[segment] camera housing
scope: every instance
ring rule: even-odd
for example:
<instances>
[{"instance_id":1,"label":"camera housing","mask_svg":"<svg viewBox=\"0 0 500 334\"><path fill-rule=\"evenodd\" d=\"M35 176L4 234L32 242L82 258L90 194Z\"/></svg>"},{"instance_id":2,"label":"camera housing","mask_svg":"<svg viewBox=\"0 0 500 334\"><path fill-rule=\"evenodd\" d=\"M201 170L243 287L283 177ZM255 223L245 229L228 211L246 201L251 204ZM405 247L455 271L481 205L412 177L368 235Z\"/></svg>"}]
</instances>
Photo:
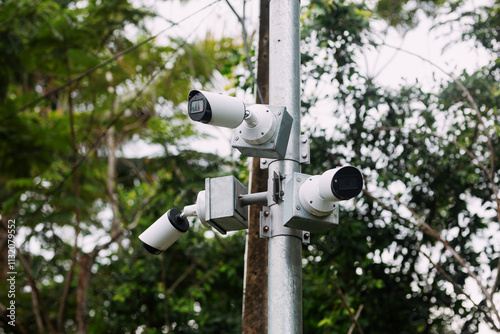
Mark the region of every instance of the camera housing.
<instances>
[{"instance_id":1,"label":"camera housing","mask_svg":"<svg viewBox=\"0 0 500 334\"><path fill-rule=\"evenodd\" d=\"M245 117L245 113L246 107L243 101L237 98L225 95L198 90L191 90L188 95L188 114L191 120L207 124L234 129L240 125Z\"/></svg>"},{"instance_id":2,"label":"camera housing","mask_svg":"<svg viewBox=\"0 0 500 334\"><path fill-rule=\"evenodd\" d=\"M288 181L285 186L284 199L285 204L284 213L284 226L311 232L316 233L325 233L339 224L339 201L346 200L355 197L361 192L363 185L363 180L361 172L357 168L350 166L345 166L329 170L320 175L313 176L301 173L294 173L293 178Z\"/></svg>"},{"instance_id":3,"label":"camera housing","mask_svg":"<svg viewBox=\"0 0 500 334\"><path fill-rule=\"evenodd\" d=\"M332 211L332 203L353 198L357 196L361 191L363 186L363 178L361 172L356 168L352 166L344 166L328 170L321 175L311 176L301 187L299 194L300 201L306 210L310 213L317 216L324 216L328 214Z\"/></svg>"},{"instance_id":4,"label":"camera housing","mask_svg":"<svg viewBox=\"0 0 500 334\"><path fill-rule=\"evenodd\" d=\"M147 251L154 255L158 255L169 247L183 235L189 228L189 224L186 218L181 215L181 211L172 208L163 215L139 236L139 238Z\"/></svg>"}]
</instances>

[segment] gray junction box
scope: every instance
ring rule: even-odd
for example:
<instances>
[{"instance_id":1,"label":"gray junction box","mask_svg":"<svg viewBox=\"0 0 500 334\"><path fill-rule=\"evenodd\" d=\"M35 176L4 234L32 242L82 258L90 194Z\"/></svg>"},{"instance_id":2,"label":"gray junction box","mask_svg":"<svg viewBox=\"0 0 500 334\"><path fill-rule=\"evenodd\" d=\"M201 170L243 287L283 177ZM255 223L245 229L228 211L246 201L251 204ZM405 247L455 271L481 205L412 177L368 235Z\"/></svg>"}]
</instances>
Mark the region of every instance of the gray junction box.
<instances>
[{"instance_id":1,"label":"gray junction box","mask_svg":"<svg viewBox=\"0 0 500 334\"><path fill-rule=\"evenodd\" d=\"M248 208L240 205L239 198L240 195L246 195L248 192L247 188L238 180L232 176L225 176L227 177L209 178L205 179L205 215L206 221L218 231L224 235L229 231L239 230L248 228Z\"/></svg>"}]
</instances>

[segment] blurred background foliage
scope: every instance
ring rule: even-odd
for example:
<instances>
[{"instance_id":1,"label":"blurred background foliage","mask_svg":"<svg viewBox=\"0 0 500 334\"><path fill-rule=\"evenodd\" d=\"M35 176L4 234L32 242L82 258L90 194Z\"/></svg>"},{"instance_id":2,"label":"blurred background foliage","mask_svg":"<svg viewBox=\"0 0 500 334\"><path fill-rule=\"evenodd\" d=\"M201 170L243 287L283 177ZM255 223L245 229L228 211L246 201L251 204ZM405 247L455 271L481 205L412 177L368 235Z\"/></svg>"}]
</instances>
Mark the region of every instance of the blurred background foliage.
<instances>
[{"instance_id":1,"label":"blurred background foliage","mask_svg":"<svg viewBox=\"0 0 500 334\"><path fill-rule=\"evenodd\" d=\"M239 37L193 39L166 34L163 41L152 39L146 23L158 14L134 1L0 0L0 125L1 281L7 279L7 221L15 218L17 227L16 327L6 325L7 285L0 285L1 332L37 333L192 333L241 333L241 319L245 240L244 231L221 237L196 223L176 244L157 257L149 256L136 237L169 208L191 204L204 186L204 178L232 174L248 182L246 160L200 152L189 143L203 138L185 117L185 97L193 86L209 90L225 77L226 86L253 93L253 81L243 65L247 57ZM371 333L476 333L481 324L499 332L498 297L499 155L500 96L498 51L499 1L469 10L467 1L380 0L376 2L315 0L305 4L302 13L302 108L305 117L314 117L314 106L323 99L334 103L328 118L306 130L312 134L311 164L303 167L305 173L318 173L343 163L359 166L366 177L366 188L361 198L342 206L340 226L325 235L315 235L303 252L304 333L345 333L352 331ZM492 62L476 71L453 73L431 90L417 82L394 88L385 87L362 70L357 57L364 49L383 47L372 26L381 22L403 34L418 26L420 17L431 17L436 26L460 27L460 37L449 44L471 41L490 54ZM142 41L146 43L132 51L115 56ZM91 69L113 57L117 59L89 73ZM471 286L484 292L471 298ZM140 154L152 147L161 154ZM89 74L67 86L67 82L83 74ZM255 62L255 48L249 52Z\"/></svg>"}]
</instances>

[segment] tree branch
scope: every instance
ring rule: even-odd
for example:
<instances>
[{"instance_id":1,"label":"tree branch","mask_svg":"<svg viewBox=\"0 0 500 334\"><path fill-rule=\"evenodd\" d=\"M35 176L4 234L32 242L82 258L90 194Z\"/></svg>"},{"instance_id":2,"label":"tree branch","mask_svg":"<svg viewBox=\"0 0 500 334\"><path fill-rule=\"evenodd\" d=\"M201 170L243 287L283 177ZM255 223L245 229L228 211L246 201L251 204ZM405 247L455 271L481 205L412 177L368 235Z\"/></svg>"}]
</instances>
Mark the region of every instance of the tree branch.
<instances>
[{"instance_id":1,"label":"tree branch","mask_svg":"<svg viewBox=\"0 0 500 334\"><path fill-rule=\"evenodd\" d=\"M360 326L358 322L357 317L354 316L348 304L342 291L337 283L335 283L336 289L338 294L341 299L342 304L346 310L347 310L352 321L355 325L358 330L359 334L363 334L362 328Z\"/></svg>"},{"instance_id":2,"label":"tree branch","mask_svg":"<svg viewBox=\"0 0 500 334\"><path fill-rule=\"evenodd\" d=\"M434 67L443 73L451 79L460 89L465 95L468 101L475 112L477 118L483 129L483 133L487 138L489 148L490 158L490 170L491 178L493 178L495 170L495 152L491 135L490 135L486 126L477 104L469 90L457 79L449 72L446 71L438 65L430 60L422 56L412 52L404 49L400 47L393 46L382 41L382 45L398 50L418 58Z\"/></svg>"},{"instance_id":3,"label":"tree branch","mask_svg":"<svg viewBox=\"0 0 500 334\"><path fill-rule=\"evenodd\" d=\"M31 271L31 268L24 256L18 248L17 251L17 256L28 277L28 280L33 292L36 296L36 299L39 305L40 310L42 314L44 321L48 328L50 333L55 334L57 333L51 322L41 295L36 283L35 279Z\"/></svg>"},{"instance_id":4,"label":"tree branch","mask_svg":"<svg viewBox=\"0 0 500 334\"><path fill-rule=\"evenodd\" d=\"M356 313L354 317L355 320L358 320L359 317L364 306L365 305L361 304ZM349 329L349 330L347 334L352 334L353 331L355 327L355 323L353 323Z\"/></svg>"},{"instance_id":5,"label":"tree branch","mask_svg":"<svg viewBox=\"0 0 500 334\"><path fill-rule=\"evenodd\" d=\"M470 300L477 310L478 310L482 313L498 333L500 330L496 325L492 318L491 318L487 312L492 310L484 310L482 306L477 304L453 279L442 267L437 264L433 262L429 255L427 254L419 248L418 251L427 258L434 268L449 282L450 282L459 293L464 295L468 299Z\"/></svg>"},{"instance_id":6,"label":"tree branch","mask_svg":"<svg viewBox=\"0 0 500 334\"><path fill-rule=\"evenodd\" d=\"M490 303L492 312L494 313L496 318L500 321L500 317L495 305L492 300L492 296L484 286L476 275L467 263L446 241L442 239L440 234L437 232L429 225L413 210L406 204L402 202L398 196L393 195L396 201L401 205L402 205L410 212L417 223L412 222L410 219L402 217L396 210L390 207L377 198L366 189L362 191L372 199L384 208L394 214L399 218L410 224L411 226L415 226L429 236L441 242L443 245L459 263L460 265L466 269L470 277L474 279L480 288L486 300Z\"/></svg>"},{"instance_id":7,"label":"tree branch","mask_svg":"<svg viewBox=\"0 0 500 334\"><path fill-rule=\"evenodd\" d=\"M493 197L497 207L497 220L500 224L500 205L499 190L494 179L494 174L490 173L488 169L478 158L474 153L464 146L459 143L455 140L449 139L442 136L434 132L411 128L407 129L403 127L382 127L374 130L373 133L376 133L380 131L399 131L406 130L414 132L424 133L438 138L444 141L448 142L452 144L458 148L464 150L469 157L481 168L488 178ZM496 279L491 289L491 296L495 293L497 289L500 284L500 259L496 270L497 274Z\"/></svg>"},{"instance_id":8,"label":"tree branch","mask_svg":"<svg viewBox=\"0 0 500 334\"><path fill-rule=\"evenodd\" d=\"M442 239L441 235L437 232L429 225L412 209L405 203L402 202L399 197L395 195L394 197L399 204L404 206L412 215L418 223L417 225L423 232L441 242L443 245L452 255L460 264L462 267L466 269L470 277L474 279L480 288L484 295L486 299L490 302L492 311L493 311L498 321L500 322L500 316L493 301L492 296L465 260L456 252L454 248L449 245L446 241Z\"/></svg>"}]
</instances>

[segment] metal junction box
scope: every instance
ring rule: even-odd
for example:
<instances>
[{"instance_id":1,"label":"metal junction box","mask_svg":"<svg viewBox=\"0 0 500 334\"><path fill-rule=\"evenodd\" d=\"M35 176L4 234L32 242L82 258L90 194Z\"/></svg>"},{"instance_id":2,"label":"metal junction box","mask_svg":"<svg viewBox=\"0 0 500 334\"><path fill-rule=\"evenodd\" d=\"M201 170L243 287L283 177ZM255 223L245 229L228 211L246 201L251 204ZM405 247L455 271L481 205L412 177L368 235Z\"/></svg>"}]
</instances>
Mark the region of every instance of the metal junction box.
<instances>
[{"instance_id":1,"label":"metal junction box","mask_svg":"<svg viewBox=\"0 0 500 334\"><path fill-rule=\"evenodd\" d=\"M277 159L282 159L285 157L292 125L293 119L284 106L279 106L261 105L264 107L274 116L275 122L275 129L271 136L262 143L252 143L245 139L245 124L243 124L234 130L233 137L231 143L232 147L238 149L243 155L253 157ZM247 133L247 137L252 135Z\"/></svg>"},{"instance_id":2,"label":"metal junction box","mask_svg":"<svg viewBox=\"0 0 500 334\"><path fill-rule=\"evenodd\" d=\"M208 223L221 233L225 234L229 231L239 230L248 228L248 207L242 207L239 203L239 195L248 194L247 188L233 176L225 176L227 177L209 178L205 179L205 218Z\"/></svg>"},{"instance_id":3,"label":"metal junction box","mask_svg":"<svg viewBox=\"0 0 500 334\"><path fill-rule=\"evenodd\" d=\"M339 204L331 202L333 211L329 214L321 217L313 215L307 212L300 201L299 194L300 187L310 176L310 175L299 173L294 173L292 179L287 182L285 186L284 199L285 206L284 209L284 226L307 231L314 233L325 233L327 232L339 224Z\"/></svg>"}]
</instances>

